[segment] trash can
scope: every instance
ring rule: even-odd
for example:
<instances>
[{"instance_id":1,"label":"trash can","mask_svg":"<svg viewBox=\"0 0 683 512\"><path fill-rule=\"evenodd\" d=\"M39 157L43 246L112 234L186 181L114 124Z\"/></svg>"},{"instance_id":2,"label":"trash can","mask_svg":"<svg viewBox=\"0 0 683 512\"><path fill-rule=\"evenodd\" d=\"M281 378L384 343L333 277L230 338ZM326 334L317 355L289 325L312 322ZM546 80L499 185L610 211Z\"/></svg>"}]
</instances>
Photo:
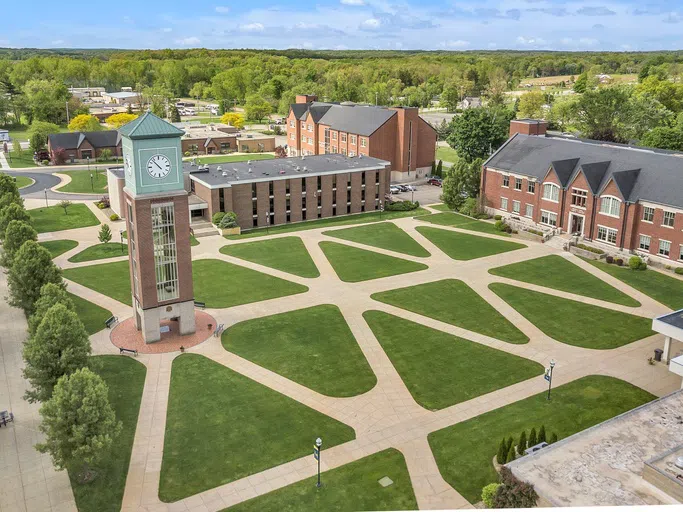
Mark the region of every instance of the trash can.
<instances>
[{"instance_id":1,"label":"trash can","mask_svg":"<svg viewBox=\"0 0 683 512\"><path fill-rule=\"evenodd\" d=\"M654 350L655 355L654 356L655 361L660 362L662 361L663 350L658 348Z\"/></svg>"}]
</instances>

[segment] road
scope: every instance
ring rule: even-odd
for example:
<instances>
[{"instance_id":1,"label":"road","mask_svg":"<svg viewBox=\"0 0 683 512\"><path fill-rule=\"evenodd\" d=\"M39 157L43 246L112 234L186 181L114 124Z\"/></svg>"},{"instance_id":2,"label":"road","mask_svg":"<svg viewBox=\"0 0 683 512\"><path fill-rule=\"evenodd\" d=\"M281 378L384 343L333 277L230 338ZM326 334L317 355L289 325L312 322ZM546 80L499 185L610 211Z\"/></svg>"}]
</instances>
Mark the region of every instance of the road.
<instances>
[{"instance_id":1,"label":"road","mask_svg":"<svg viewBox=\"0 0 683 512\"><path fill-rule=\"evenodd\" d=\"M37 171L2 171L11 176L23 176L28 177L34 180L33 184L20 190L21 196L31 198L44 198L46 188L47 190L47 198L58 200L64 199L73 200L93 200L98 198L98 194L70 194L55 192L50 189L60 183L60 179L51 173L69 169L68 167L52 167L48 169Z\"/></svg>"}]
</instances>

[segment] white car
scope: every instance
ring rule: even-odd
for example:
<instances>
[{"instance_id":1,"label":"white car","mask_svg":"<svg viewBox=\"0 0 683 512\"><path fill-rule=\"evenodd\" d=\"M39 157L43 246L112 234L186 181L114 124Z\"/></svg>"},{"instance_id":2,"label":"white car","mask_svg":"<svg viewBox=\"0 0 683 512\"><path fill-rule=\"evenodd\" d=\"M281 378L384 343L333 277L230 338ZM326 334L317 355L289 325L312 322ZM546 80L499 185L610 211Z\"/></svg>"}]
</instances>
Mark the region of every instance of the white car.
<instances>
[{"instance_id":1,"label":"white car","mask_svg":"<svg viewBox=\"0 0 683 512\"><path fill-rule=\"evenodd\" d=\"M390 193L393 194L397 194L401 192L399 188L395 186L390 186Z\"/></svg>"}]
</instances>

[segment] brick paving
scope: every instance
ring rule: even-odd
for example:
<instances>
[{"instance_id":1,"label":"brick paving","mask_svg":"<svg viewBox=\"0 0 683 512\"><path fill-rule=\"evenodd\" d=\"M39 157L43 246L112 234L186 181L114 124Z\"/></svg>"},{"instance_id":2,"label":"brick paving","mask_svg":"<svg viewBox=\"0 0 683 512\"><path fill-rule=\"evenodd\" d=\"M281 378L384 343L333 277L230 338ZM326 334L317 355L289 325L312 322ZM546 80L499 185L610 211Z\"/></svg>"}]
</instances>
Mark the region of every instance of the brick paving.
<instances>
[{"instance_id":1,"label":"brick paving","mask_svg":"<svg viewBox=\"0 0 683 512\"><path fill-rule=\"evenodd\" d=\"M193 259L217 258L309 286L308 293L206 312L227 328L241 321L322 304L334 304L339 307L378 380L377 385L367 393L349 398L327 397L225 350L218 339L212 337L187 351L201 354L258 382L354 428L356 440L323 451L323 470L328 470L391 447L403 452L420 509L467 508L473 507L442 478L427 442L429 433L546 390L544 378L539 376L438 411L428 411L416 403L362 316L363 312L370 309L380 310L479 343L547 365L551 358L557 361L553 384L560 385L590 374L608 375L633 383L659 396L679 388L681 379L669 373L663 364L649 366L646 361L655 348L663 346L662 336L657 335L611 350L591 350L560 343L547 336L487 288L490 282L513 282L487 273L487 269L550 254L561 254L587 271L641 302L642 307L632 308L514 281L517 286L650 318L668 311L666 307L570 254L564 253L550 246L528 242L528 248L464 262L452 260L414 229L423 222L408 218L392 220L432 254L427 258L417 258L342 240L337 242L407 259L427 263L429 270L357 283L341 283L320 249L319 242L332 239L321 232L349 227L325 228L298 232L322 275L314 279L303 278L254 263L221 254L217 251L227 243L245 243L259 239L229 242L218 236L201 238L199 246L193 247ZM141 354L139 359L148 368L123 503L124 511L215 511L311 476L316 472L313 457L304 457L170 504L160 502L158 493L172 361L176 353ZM463 280L531 339L526 345L515 345L371 300L370 295L376 292L440 280L448 278ZM101 263L66 264L69 255L97 242L97 226L48 235L44 238L69 238L79 241L79 247L59 258L58 263L69 267ZM131 308L87 288L70 283L70 291L110 310L122 319L132 315ZM117 352L105 330L90 337L96 354ZM441 229L470 233L455 227L433 226ZM290 236L294 233L281 233L262 239ZM497 237L481 233L472 233L484 237Z\"/></svg>"}]
</instances>

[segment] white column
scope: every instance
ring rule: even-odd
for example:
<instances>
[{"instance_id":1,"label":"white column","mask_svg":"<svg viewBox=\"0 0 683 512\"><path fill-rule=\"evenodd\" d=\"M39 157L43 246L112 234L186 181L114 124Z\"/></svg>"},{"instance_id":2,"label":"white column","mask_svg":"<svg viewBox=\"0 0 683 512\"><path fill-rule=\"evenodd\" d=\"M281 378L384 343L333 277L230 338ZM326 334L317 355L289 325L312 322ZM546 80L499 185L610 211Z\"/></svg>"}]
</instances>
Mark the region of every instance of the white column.
<instances>
[{"instance_id":1,"label":"white column","mask_svg":"<svg viewBox=\"0 0 683 512\"><path fill-rule=\"evenodd\" d=\"M669 363L670 358L671 344L671 337L669 336L665 336L664 346L663 351L663 362L668 363Z\"/></svg>"}]
</instances>

